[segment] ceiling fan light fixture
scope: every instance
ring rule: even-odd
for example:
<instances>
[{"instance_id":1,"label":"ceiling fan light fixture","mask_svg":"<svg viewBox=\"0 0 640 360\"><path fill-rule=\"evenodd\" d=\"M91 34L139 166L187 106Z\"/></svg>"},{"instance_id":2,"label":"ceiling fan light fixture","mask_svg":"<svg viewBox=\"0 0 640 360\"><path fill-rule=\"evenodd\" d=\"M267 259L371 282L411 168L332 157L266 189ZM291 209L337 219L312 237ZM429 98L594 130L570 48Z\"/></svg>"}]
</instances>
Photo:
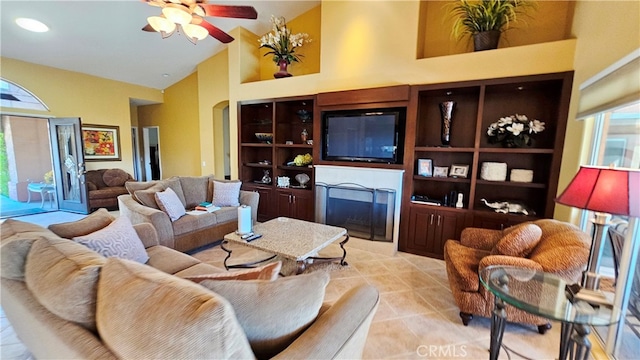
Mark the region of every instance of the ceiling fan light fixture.
<instances>
[{"instance_id":1,"label":"ceiling fan light fixture","mask_svg":"<svg viewBox=\"0 0 640 360\"><path fill-rule=\"evenodd\" d=\"M161 16L152 16L147 18L149 25L156 31L161 33L162 38L168 37L172 35L176 28L176 24L165 18Z\"/></svg>"},{"instance_id":2,"label":"ceiling fan light fixture","mask_svg":"<svg viewBox=\"0 0 640 360\"><path fill-rule=\"evenodd\" d=\"M169 20L176 24L183 25L188 24L192 21L192 16L183 6L174 4L167 4L162 10L163 15Z\"/></svg>"},{"instance_id":3,"label":"ceiling fan light fixture","mask_svg":"<svg viewBox=\"0 0 640 360\"><path fill-rule=\"evenodd\" d=\"M186 25L182 25L182 28L184 33L188 38L198 40L202 40L206 38L209 34L209 32L204 28L198 25L192 24L184 24Z\"/></svg>"}]
</instances>

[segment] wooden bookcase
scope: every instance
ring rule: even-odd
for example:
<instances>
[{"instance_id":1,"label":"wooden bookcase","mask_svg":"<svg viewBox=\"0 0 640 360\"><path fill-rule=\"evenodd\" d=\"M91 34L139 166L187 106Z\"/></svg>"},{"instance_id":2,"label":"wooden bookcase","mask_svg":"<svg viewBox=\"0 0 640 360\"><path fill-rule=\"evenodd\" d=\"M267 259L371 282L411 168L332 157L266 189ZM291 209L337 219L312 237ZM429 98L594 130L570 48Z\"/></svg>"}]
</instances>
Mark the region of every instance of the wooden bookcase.
<instances>
[{"instance_id":1,"label":"wooden bookcase","mask_svg":"<svg viewBox=\"0 0 640 360\"><path fill-rule=\"evenodd\" d=\"M284 216L313 221L314 217L313 191L314 187L313 166L296 166L286 165L298 155L313 154L313 146L301 140L301 131L306 130L308 134L307 139L313 140L313 118L303 121L298 113L301 109L313 115L314 110L315 96L302 96L287 98L244 101L238 103L239 169L239 179L243 181L242 189L257 192L261 195L258 210L258 221L265 221L280 216ZM303 189L295 179L296 175L306 173L310 180ZM277 180L279 176L290 178L291 188L277 187ZM261 141L256 137L256 133L273 133L273 140L269 142ZM272 180L269 184L260 182L267 170Z\"/></svg>"},{"instance_id":2,"label":"wooden bookcase","mask_svg":"<svg viewBox=\"0 0 640 360\"><path fill-rule=\"evenodd\" d=\"M449 238L458 239L463 227L501 228L533 219L553 216L561 160L573 77L573 72L559 73L441 84L412 86L407 118L407 134L405 142L405 166L399 250L442 259L444 242ZM486 132L489 125L500 118L515 114L525 114L530 120L535 119L545 122L545 130L537 135L534 146L522 148L505 148L498 144L490 144ZM513 169L531 169L534 174L533 182L525 183L506 181L481 180L480 173L483 162L507 162L508 173ZM418 159L431 159L434 166L465 165L469 167L467 178L418 176L417 165ZM535 216L529 216L497 213L480 202L483 198L489 201L514 201L523 203L535 211ZM451 127L450 147L442 147L440 138L441 126L440 103L449 100L457 102ZM464 195L463 209L412 202L412 195L420 195L440 201L454 190Z\"/></svg>"}]
</instances>

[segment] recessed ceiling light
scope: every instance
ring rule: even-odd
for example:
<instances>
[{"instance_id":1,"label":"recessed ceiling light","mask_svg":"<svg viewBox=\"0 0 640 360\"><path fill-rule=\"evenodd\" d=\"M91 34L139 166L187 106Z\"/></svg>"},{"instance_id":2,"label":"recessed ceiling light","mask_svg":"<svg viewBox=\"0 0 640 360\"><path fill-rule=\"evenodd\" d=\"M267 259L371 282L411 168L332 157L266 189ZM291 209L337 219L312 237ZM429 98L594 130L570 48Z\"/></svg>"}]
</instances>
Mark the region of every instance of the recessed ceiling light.
<instances>
[{"instance_id":1,"label":"recessed ceiling light","mask_svg":"<svg viewBox=\"0 0 640 360\"><path fill-rule=\"evenodd\" d=\"M45 32L49 31L49 30L48 26L41 22L37 20L28 18L17 18L15 21L19 26L27 30L34 32Z\"/></svg>"},{"instance_id":2,"label":"recessed ceiling light","mask_svg":"<svg viewBox=\"0 0 640 360\"><path fill-rule=\"evenodd\" d=\"M170 76L170 75L166 73L161 75L164 77L165 77L165 78Z\"/></svg>"}]
</instances>

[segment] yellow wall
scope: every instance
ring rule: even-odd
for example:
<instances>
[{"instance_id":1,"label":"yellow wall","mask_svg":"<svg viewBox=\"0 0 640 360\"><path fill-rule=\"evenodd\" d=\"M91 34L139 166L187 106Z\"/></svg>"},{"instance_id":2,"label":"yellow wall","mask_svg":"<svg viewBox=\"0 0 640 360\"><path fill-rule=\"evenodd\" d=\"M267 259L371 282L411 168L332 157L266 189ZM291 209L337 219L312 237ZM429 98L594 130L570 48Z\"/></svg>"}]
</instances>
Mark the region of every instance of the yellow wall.
<instances>
[{"instance_id":1,"label":"yellow wall","mask_svg":"<svg viewBox=\"0 0 640 360\"><path fill-rule=\"evenodd\" d=\"M157 102L163 102L162 93L158 90L78 73L29 63L7 58L0 58L0 70L2 77L15 83L29 90L49 107L50 112L22 110L18 113L43 115L50 117L80 117L83 123L116 125L120 127L121 155L123 161L87 162L87 170L105 168L120 168L133 174L133 167L130 125L131 121L130 110L130 98L140 99ZM18 112L11 108L12 113Z\"/></svg>"},{"instance_id":2,"label":"yellow wall","mask_svg":"<svg viewBox=\"0 0 640 360\"><path fill-rule=\"evenodd\" d=\"M546 0L536 2L536 7L528 7L524 13L518 15L516 21L500 37L499 48L534 44L562 40L570 38L570 30L574 5L573 1L556 1ZM451 30L455 19L450 13L454 1L432 1L422 0L420 4L420 11L421 17L418 24L418 58L448 55L473 51L473 43L471 37L467 36L457 41L452 40Z\"/></svg>"},{"instance_id":3,"label":"yellow wall","mask_svg":"<svg viewBox=\"0 0 640 360\"><path fill-rule=\"evenodd\" d=\"M164 103L160 105L139 106L138 117L139 126L159 126L160 165L162 178L167 178L172 176L197 175L201 174L199 117L198 94L198 77L196 72L168 88L164 92Z\"/></svg>"},{"instance_id":4,"label":"yellow wall","mask_svg":"<svg viewBox=\"0 0 640 360\"><path fill-rule=\"evenodd\" d=\"M288 72L296 76L316 73L320 72L320 56L321 52L320 48L321 40L321 6L317 6L293 19L286 19L287 26L293 34L302 33L307 33L312 41L297 49L296 53L303 55L300 62L293 62L288 67ZM260 50L260 80L264 80L273 79L273 74L278 70L278 66L273 62L272 56L264 56L269 50L264 48ZM262 35L256 37L256 43L259 46L258 40Z\"/></svg>"},{"instance_id":5,"label":"yellow wall","mask_svg":"<svg viewBox=\"0 0 640 360\"><path fill-rule=\"evenodd\" d=\"M225 50L199 64L197 69L198 83L198 97L200 134L200 158L205 163L201 167L201 175L215 174L219 179L224 177L224 154L222 132L222 110L228 105L229 93L228 51Z\"/></svg>"},{"instance_id":6,"label":"yellow wall","mask_svg":"<svg viewBox=\"0 0 640 360\"><path fill-rule=\"evenodd\" d=\"M640 47L640 1L598 1L580 0L576 2L572 34L577 40L574 65L575 73L573 91L570 112L570 120L567 127L567 133L559 182L559 192L565 188L578 170L579 165L588 163L587 156L592 145L591 130L593 119L582 121L576 121L575 116L577 112L580 85L618 60ZM558 204L554 217L560 219L577 223L578 211Z\"/></svg>"}]
</instances>

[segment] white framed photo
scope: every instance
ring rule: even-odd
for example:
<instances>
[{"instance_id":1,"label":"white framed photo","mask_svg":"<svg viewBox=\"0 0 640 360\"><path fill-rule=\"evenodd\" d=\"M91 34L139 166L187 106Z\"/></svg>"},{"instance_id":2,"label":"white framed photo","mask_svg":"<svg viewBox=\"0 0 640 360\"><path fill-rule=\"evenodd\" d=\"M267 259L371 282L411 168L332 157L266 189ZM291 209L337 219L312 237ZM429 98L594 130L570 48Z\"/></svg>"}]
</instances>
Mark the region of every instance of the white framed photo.
<instances>
[{"instance_id":1,"label":"white framed photo","mask_svg":"<svg viewBox=\"0 0 640 360\"><path fill-rule=\"evenodd\" d=\"M444 177L444 178L448 177L449 169L449 167L445 166L435 166L433 172L433 176L436 177Z\"/></svg>"},{"instance_id":2,"label":"white framed photo","mask_svg":"<svg viewBox=\"0 0 640 360\"><path fill-rule=\"evenodd\" d=\"M468 174L469 165L452 164L450 168L449 177L467 178Z\"/></svg>"},{"instance_id":3,"label":"white framed photo","mask_svg":"<svg viewBox=\"0 0 640 360\"><path fill-rule=\"evenodd\" d=\"M433 171L432 160L430 159L419 159L418 162L418 175L429 177L433 176Z\"/></svg>"}]
</instances>

